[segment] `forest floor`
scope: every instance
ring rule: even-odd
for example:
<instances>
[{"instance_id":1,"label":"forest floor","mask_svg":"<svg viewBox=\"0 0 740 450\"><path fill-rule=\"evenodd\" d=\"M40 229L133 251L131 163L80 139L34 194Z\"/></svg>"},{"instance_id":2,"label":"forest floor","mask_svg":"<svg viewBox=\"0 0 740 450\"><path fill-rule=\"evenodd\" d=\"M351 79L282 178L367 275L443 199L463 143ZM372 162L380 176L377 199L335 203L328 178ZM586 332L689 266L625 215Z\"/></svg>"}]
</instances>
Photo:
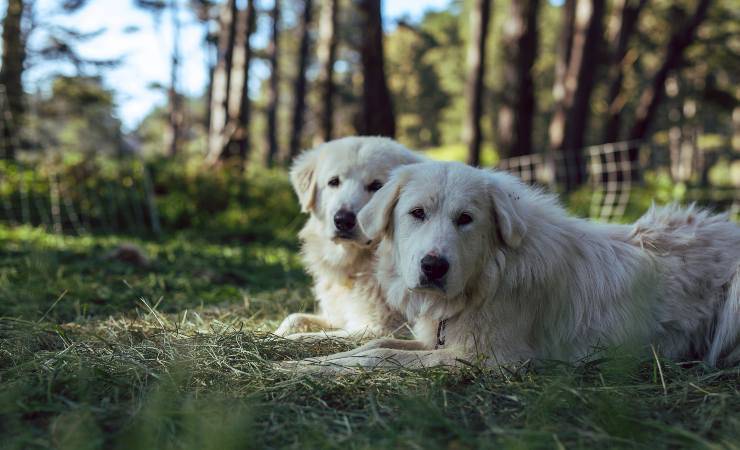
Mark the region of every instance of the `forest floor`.
<instances>
[{"instance_id":1,"label":"forest floor","mask_svg":"<svg viewBox=\"0 0 740 450\"><path fill-rule=\"evenodd\" d=\"M332 341L309 345L291 342L269 333L286 313L313 308L308 278L302 271L295 242L216 242L188 233L150 240L112 236L59 237L36 228L0 228L0 431L2 448L138 448L142 449L319 448L589 448L614 447L677 448L740 448L740 368L717 370L695 363L678 363L657 358L641 359L607 352L582 365L550 363L538 368L484 369L474 365L460 369L399 370L334 377L305 376L278 371L273 362L348 349L351 343ZM111 255L114 249L128 241L144 250L149 261L124 261Z\"/></svg>"}]
</instances>

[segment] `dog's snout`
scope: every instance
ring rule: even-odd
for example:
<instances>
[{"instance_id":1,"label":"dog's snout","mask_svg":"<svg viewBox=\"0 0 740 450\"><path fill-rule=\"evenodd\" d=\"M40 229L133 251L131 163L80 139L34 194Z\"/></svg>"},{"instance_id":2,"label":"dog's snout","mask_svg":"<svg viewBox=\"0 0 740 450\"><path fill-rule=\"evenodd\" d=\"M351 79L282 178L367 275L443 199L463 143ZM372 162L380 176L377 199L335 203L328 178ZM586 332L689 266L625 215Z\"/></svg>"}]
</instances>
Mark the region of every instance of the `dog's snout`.
<instances>
[{"instance_id":1,"label":"dog's snout","mask_svg":"<svg viewBox=\"0 0 740 450\"><path fill-rule=\"evenodd\" d=\"M355 213L349 210L341 209L334 216L334 223L337 229L341 231L346 232L352 231L355 227L357 222Z\"/></svg>"},{"instance_id":2,"label":"dog's snout","mask_svg":"<svg viewBox=\"0 0 740 450\"><path fill-rule=\"evenodd\" d=\"M443 257L438 256L435 254L428 254L421 259L421 269L425 276L430 280L439 280L446 275L449 269L449 262Z\"/></svg>"}]
</instances>

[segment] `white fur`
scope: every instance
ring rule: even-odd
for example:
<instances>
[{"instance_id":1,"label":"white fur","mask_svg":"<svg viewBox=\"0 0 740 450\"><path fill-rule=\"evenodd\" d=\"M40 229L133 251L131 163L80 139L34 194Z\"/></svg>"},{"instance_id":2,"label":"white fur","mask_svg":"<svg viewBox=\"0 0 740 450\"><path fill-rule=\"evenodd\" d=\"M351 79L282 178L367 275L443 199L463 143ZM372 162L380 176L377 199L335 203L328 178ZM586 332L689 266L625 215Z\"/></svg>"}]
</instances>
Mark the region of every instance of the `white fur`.
<instances>
[{"instance_id":1,"label":"white fur","mask_svg":"<svg viewBox=\"0 0 740 450\"><path fill-rule=\"evenodd\" d=\"M422 366L457 363L460 359L492 365L534 359L578 360L592 353L595 347L621 345L645 349L651 344L666 357L701 359L711 365L730 365L740 362L740 228L723 217L696 208L654 207L633 225L606 225L568 216L554 197L534 189L505 173L476 169L457 163L427 163L398 168L389 181L363 209L358 219L368 237L382 240L378 248L377 276L390 306L404 313L414 325L416 341L380 339L352 351L301 363L306 370L333 371L355 367ZM429 288L420 283L420 258L431 252L446 257L451 265L442 288ZM422 222L408 213L419 206L428 215ZM459 225L455 222L463 211L473 217L471 224ZM438 326L446 319L442 346L437 345Z\"/></svg>"},{"instance_id":2,"label":"white fur","mask_svg":"<svg viewBox=\"0 0 740 450\"><path fill-rule=\"evenodd\" d=\"M357 213L375 193L367 189L373 181L386 182L392 169L401 165L419 162L424 159L391 139L378 137L349 137L328 142L303 153L295 160L290 173L291 181L300 201L302 210L311 214L300 234L303 260L307 269L314 279L314 291L319 304L317 314L291 314L281 324L275 334L304 339L329 335L380 336L391 332L403 323L402 315L387 308L374 274L374 247L368 246L358 228L352 236L339 237L333 218L341 208ZM313 327L336 331L329 333L302 333ZM328 181L338 176L339 186L330 186Z\"/></svg>"}]
</instances>

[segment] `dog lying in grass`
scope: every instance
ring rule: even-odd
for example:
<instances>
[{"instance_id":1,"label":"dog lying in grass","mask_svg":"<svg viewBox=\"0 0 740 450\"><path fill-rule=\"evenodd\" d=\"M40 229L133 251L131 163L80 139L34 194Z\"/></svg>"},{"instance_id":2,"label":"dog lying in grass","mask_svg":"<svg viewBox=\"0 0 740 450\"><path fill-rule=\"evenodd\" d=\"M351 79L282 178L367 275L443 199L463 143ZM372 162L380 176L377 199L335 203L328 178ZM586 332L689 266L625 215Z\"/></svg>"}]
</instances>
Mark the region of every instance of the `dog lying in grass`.
<instances>
[{"instance_id":1,"label":"dog lying in grass","mask_svg":"<svg viewBox=\"0 0 740 450\"><path fill-rule=\"evenodd\" d=\"M311 215L299 234L302 244L302 257L307 269L314 279L313 289L318 300L317 314L290 314L280 325L275 334L302 339L329 336L381 336L392 332L404 322L400 314L389 309L385 303L374 273L374 248L365 246L357 222L356 214L385 183L391 170L402 165L420 162L424 158L391 139L376 137L349 137L328 142L297 157L290 171L290 178L303 210ZM319 328L330 332L306 333L310 328Z\"/></svg>"},{"instance_id":2,"label":"dog lying in grass","mask_svg":"<svg viewBox=\"0 0 740 450\"><path fill-rule=\"evenodd\" d=\"M358 367L421 367L458 364L462 359L490 365L549 359L576 361L589 355L596 346L631 346L656 351L670 358L701 358L709 365L732 365L740 361L740 227L719 216L691 207L684 209L674 206L651 209L633 225L606 225L568 216L554 197L533 189L506 173L479 170L462 164L433 162L401 167L358 215L361 228L372 240L382 239L378 247L377 277L389 304L413 323L416 340L378 339L351 351L296 363L300 369L323 372L350 371Z\"/></svg>"}]
</instances>

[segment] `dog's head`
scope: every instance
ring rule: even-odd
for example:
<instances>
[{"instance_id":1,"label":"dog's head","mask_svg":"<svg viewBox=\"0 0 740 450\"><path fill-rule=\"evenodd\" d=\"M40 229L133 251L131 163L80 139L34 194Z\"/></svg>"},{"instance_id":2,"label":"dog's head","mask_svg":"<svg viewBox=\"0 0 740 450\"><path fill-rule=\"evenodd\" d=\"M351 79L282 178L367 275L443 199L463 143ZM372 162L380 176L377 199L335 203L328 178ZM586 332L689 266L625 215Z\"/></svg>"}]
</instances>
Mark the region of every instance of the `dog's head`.
<instances>
[{"instance_id":1,"label":"dog's head","mask_svg":"<svg viewBox=\"0 0 740 450\"><path fill-rule=\"evenodd\" d=\"M295 159L290 172L290 179L301 205L302 211L311 214L320 224L320 231L324 237L338 243L364 245L365 241L357 226L357 213L387 181L390 171L400 165L422 162L423 158L391 139L376 137L349 137L328 142L303 153Z\"/></svg>"},{"instance_id":2,"label":"dog's head","mask_svg":"<svg viewBox=\"0 0 740 450\"><path fill-rule=\"evenodd\" d=\"M477 169L458 163L429 162L395 169L390 179L359 214L360 226L368 238L376 240L386 238L392 243L393 260L398 274L408 290L426 293L447 299L454 299L471 288L470 284L481 276L497 250L516 249L521 243L527 230L520 208L520 182L508 175Z\"/></svg>"}]
</instances>

